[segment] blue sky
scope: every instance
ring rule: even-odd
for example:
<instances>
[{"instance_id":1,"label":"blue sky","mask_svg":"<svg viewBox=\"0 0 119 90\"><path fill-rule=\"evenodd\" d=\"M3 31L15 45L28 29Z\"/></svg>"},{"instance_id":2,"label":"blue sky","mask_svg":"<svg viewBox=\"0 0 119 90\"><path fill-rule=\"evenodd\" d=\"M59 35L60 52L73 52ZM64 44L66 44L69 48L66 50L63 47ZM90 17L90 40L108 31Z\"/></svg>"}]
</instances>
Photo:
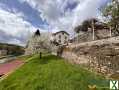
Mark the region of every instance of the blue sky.
<instances>
[{"instance_id":1,"label":"blue sky","mask_svg":"<svg viewBox=\"0 0 119 90\"><path fill-rule=\"evenodd\" d=\"M0 3L6 6L2 7L1 5L1 8L9 12L13 13L17 13L21 12L25 15L21 17L23 18L23 19L31 23L33 24L31 25L34 25L36 27L40 27L42 25L47 24L44 20L43 22L40 16L39 17L40 13L41 12L39 12L35 9L30 6L27 2L22 3L18 0L0 0Z\"/></svg>"},{"instance_id":2,"label":"blue sky","mask_svg":"<svg viewBox=\"0 0 119 90\"><path fill-rule=\"evenodd\" d=\"M70 32L68 33L72 33L72 29L77 25L81 24L82 21L88 18L97 17L99 11L98 10L99 7L106 5L109 0L54 0L56 1L52 0L0 0L0 34L3 34L1 35L0 36L0 42L12 43L14 44L25 45L27 40L29 36L30 35L38 28L43 32L45 32L49 30L49 29L53 32L59 31L60 30L64 30Z\"/></svg>"}]
</instances>

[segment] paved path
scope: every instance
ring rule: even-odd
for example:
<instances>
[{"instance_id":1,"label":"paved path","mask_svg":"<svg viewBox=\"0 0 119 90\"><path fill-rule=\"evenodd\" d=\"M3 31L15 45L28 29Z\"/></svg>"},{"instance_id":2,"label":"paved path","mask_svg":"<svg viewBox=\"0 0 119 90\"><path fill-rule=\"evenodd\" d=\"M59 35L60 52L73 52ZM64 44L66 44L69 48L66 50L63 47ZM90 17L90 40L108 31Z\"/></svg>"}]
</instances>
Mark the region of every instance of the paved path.
<instances>
[{"instance_id":1,"label":"paved path","mask_svg":"<svg viewBox=\"0 0 119 90\"><path fill-rule=\"evenodd\" d=\"M15 61L8 62L4 64L1 64L0 67L0 75L6 75L12 72L22 65L24 64L24 62L20 60L13 60Z\"/></svg>"},{"instance_id":2,"label":"paved path","mask_svg":"<svg viewBox=\"0 0 119 90\"><path fill-rule=\"evenodd\" d=\"M4 63L12 61L16 59L16 57L14 56L6 56L8 57L0 58L0 64L4 64Z\"/></svg>"}]
</instances>

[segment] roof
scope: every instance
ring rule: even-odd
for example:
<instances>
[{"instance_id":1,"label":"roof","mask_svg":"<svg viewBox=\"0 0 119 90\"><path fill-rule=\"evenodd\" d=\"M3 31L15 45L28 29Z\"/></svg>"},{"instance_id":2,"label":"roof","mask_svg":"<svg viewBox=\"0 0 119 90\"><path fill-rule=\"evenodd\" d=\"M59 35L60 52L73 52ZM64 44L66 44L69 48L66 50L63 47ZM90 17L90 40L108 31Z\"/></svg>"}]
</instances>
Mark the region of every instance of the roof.
<instances>
[{"instance_id":1,"label":"roof","mask_svg":"<svg viewBox=\"0 0 119 90\"><path fill-rule=\"evenodd\" d=\"M58 32L51 34L54 35L55 35L59 33L63 33L62 32L68 35L70 34L65 31L58 31Z\"/></svg>"},{"instance_id":2,"label":"roof","mask_svg":"<svg viewBox=\"0 0 119 90\"><path fill-rule=\"evenodd\" d=\"M34 35L36 36L36 35L40 36L40 32L39 29L37 29Z\"/></svg>"}]
</instances>

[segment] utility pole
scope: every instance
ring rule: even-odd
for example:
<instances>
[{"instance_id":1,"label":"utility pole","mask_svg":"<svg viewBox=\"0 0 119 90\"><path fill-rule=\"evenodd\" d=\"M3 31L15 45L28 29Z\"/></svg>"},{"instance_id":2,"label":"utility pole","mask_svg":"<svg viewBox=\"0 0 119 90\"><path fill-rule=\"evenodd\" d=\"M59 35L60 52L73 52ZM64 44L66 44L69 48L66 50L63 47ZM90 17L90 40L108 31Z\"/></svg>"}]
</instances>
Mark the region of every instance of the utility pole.
<instances>
[{"instance_id":1,"label":"utility pole","mask_svg":"<svg viewBox=\"0 0 119 90\"><path fill-rule=\"evenodd\" d=\"M110 27L110 37L112 37L112 33L111 26Z\"/></svg>"},{"instance_id":2,"label":"utility pole","mask_svg":"<svg viewBox=\"0 0 119 90\"><path fill-rule=\"evenodd\" d=\"M40 60L42 57L42 52L40 52Z\"/></svg>"},{"instance_id":3,"label":"utility pole","mask_svg":"<svg viewBox=\"0 0 119 90\"><path fill-rule=\"evenodd\" d=\"M92 20L92 26L93 36L93 40L95 40L95 33L94 24L94 20Z\"/></svg>"}]
</instances>

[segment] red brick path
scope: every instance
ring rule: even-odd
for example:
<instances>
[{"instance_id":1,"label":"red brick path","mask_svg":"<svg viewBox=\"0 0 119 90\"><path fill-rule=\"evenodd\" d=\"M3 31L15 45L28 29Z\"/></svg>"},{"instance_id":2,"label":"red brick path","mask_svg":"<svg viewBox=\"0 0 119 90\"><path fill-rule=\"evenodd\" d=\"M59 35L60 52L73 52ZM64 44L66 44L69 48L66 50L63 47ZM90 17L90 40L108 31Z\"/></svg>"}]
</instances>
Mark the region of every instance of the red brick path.
<instances>
[{"instance_id":1,"label":"red brick path","mask_svg":"<svg viewBox=\"0 0 119 90\"><path fill-rule=\"evenodd\" d=\"M0 75L4 74L5 75L6 75L11 72L18 68L19 67L24 64L24 62L20 60L16 60L3 64L0 65Z\"/></svg>"}]
</instances>

